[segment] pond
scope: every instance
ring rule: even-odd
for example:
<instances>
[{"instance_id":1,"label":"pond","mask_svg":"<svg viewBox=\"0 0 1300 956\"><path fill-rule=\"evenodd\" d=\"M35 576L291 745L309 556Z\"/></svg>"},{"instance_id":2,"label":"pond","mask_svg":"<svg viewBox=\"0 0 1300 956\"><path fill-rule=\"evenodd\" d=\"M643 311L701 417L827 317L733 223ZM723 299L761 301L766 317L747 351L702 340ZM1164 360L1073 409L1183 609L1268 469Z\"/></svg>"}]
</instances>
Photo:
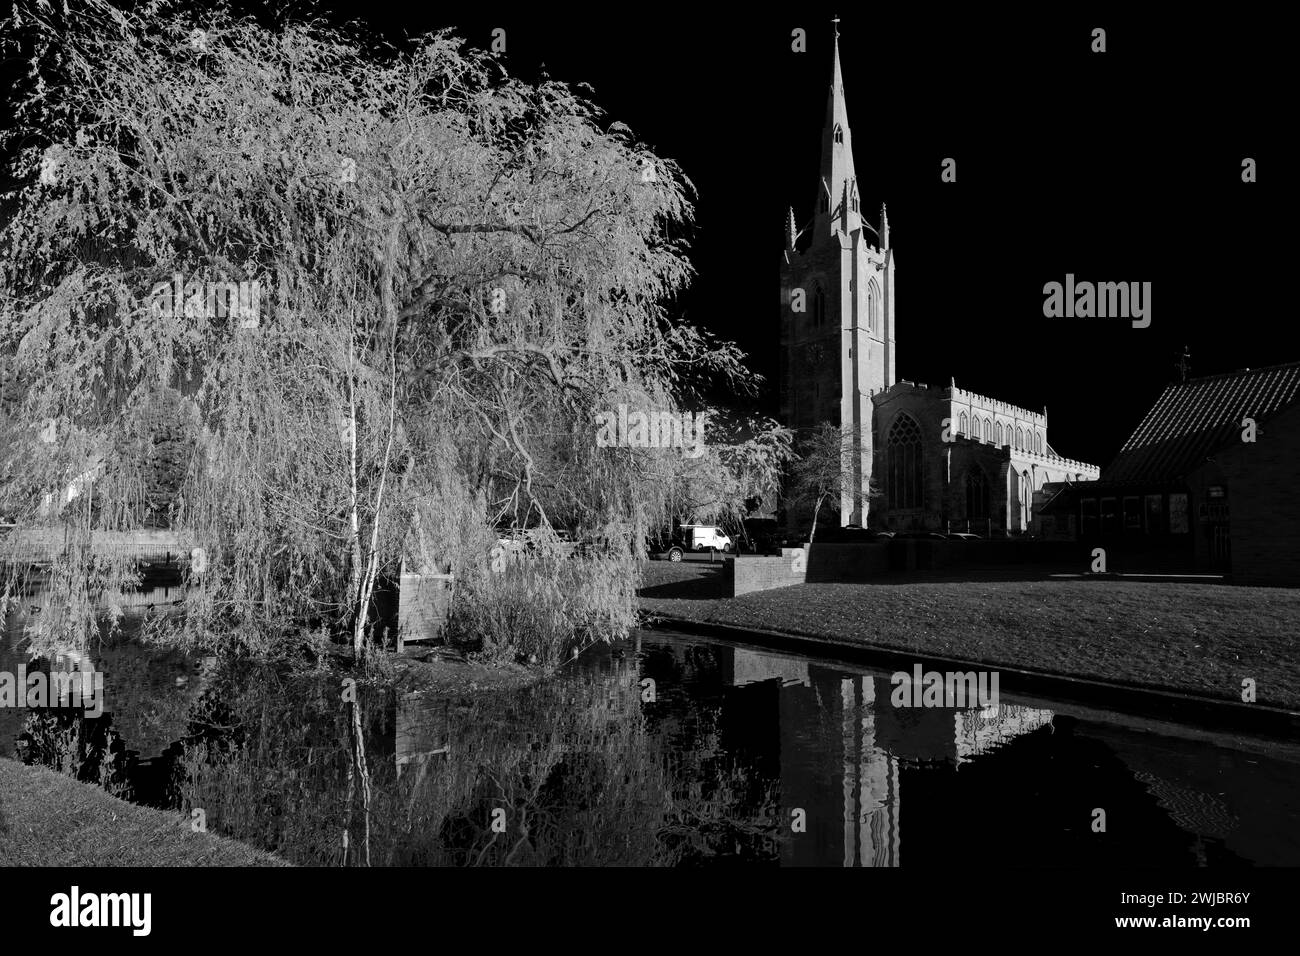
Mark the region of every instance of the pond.
<instances>
[{"instance_id":1,"label":"pond","mask_svg":"<svg viewBox=\"0 0 1300 956\"><path fill-rule=\"evenodd\" d=\"M352 707L338 676L286 674L245 662L199 661L122 642L97 651L93 663L105 676L105 715L91 719L71 711L0 710L5 753L24 734L27 759L52 764L139 801L201 814L208 829L269 849L299 863L333 865L790 865L948 867L977 879L979 861L1017 865L1300 865L1300 757L1291 746L1206 733L1002 693L995 707L895 708L889 673L685 634L640 630L627 641L594 648L550 679L519 690L443 700L361 683ZM0 671L13 671L26 660L13 649L19 632L11 625L0 653Z\"/></svg>"}]
</instances>

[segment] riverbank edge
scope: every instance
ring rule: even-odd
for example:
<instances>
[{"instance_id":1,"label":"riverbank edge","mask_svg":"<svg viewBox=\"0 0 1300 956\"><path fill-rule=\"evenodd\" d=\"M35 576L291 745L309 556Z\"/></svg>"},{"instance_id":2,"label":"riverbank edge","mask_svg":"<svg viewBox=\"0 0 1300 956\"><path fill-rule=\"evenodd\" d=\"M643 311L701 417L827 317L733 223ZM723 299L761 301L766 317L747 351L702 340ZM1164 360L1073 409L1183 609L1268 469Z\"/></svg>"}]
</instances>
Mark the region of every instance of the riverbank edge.
<instances>
[{"instance_id":1,"label":"riverbank edge","mask_svg":"<svg viewBox=\"0 0 1300 956\"><path fill-rule=\"evenodd\" d=\"M1135 683L1131 684L1080 675L1013 667L985 660L970 660L924 655L839 637L721 623L656 612L646 615L642 627L714 637L768 648L821 656L829 649L854 663L910 673L917 663L926 671L997 671L1001 691L1057 698L1072 703L1115 710L1129 714L1194 725L1209 730L1241 732L1293 740L1300 736L1300 712L1263 705L1218 699Z\"/></svg>"},{"instance_id":2,"label":"riverbank edge","mask_svg":"<svg viewBox=\"0 0 1300 956\"><path fill-rule=\"evenodd\" d=\"M212 832L194 832L187 816L121 800L96 784L82 781L42 766L27 765L7 757L0 757L0 867L53 866L195 866L214 867L293 866L289 861L236 840Z\"/></svg>"}]
</instances>

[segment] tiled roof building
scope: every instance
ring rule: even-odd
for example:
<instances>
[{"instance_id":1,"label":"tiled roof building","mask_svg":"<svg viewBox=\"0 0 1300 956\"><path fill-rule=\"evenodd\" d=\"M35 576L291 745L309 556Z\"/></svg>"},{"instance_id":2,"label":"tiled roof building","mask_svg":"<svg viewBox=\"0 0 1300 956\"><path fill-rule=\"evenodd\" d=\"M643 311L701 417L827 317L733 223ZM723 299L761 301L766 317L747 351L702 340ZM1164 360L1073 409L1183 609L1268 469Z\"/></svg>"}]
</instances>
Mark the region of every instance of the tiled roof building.
<instances>
[{"instance_id":1,"label":"tiled roof building","mask_svg":"<svg viewBox=\"0 0 1300 956\"><path fill-rule=\"evenodd\" d=\"M1112 482L1183 479L1222 447L1240 443L1246 417L1261 422L1300 399L1300 362L1264 368L1245 370L1206 377L1168 386L1122 448L1116 459L1102 471L1102 480Z\"/></svg>"},{"instance_id":2,"label":"tiled roof building","mask_svg":"<svg viewBox=\"0 0 1300 956\"><path fill-rule=\"evenodd\" d=\"M1169 385L1098 480L1051 487L1052 498L1039 510L1048 532L1065 533L1106 549L1111 571L1188 570L1223 572L1239 583L1300 586L1300 498L1294 491L1300 483L1300 361L1263 368L1241 370Z\"/></svg>"}]
</instances>

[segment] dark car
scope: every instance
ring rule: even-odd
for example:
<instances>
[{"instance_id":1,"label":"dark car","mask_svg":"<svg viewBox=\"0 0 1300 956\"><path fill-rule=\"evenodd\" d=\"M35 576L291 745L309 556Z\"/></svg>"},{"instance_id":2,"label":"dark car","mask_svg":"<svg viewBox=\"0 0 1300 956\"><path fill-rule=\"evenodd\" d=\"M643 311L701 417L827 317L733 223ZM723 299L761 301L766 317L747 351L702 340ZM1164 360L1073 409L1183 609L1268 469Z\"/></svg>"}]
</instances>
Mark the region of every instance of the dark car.
<instances>
[{"instance_id":1,"label":"dark car","mask_svg":"<svg viewBox=\"0 0 1300 956\"><path fill-rule=\"evenodd\" d=\"M844 526L829 526L823 529L819 529L814 540L823 543L850 543L883 540L893 535L888 532L881 532L874 529L866 529L856 523Z\"/></svg>"},{"instance_id":2,"label":"dark car","mask_svg":"<svg viewBox=\"0 0 1300 956\"><path fill-rule=\"evenodd\" d=\"M934 531L910 531L898 533L895 537L899 539L914 540L947 540L947 536L943 533Z\"/></svg>"}]
</instances>

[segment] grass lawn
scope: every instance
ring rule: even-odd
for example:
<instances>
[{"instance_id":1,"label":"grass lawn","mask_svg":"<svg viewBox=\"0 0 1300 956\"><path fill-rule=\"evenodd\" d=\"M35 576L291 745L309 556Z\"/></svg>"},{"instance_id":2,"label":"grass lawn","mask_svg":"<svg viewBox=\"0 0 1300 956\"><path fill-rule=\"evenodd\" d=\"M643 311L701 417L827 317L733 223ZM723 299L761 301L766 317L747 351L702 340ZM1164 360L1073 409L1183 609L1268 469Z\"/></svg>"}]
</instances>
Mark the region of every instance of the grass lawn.
<instances>
[{"instance_id":1,"label":"grass lawn","mask_svg":"<svg viewBox=\"0 0 1300 956\"><path fill-rule=\"evenodd\" d=\"M885 578L866 584L805 584L729 598L720 597L716 568L649 562L640 597L642 609L657 615L855 642L934 657L947 657L1187 692L1211 698L1240 701L1243 678L1254 678L1258 703L1300 710L1300 589L1239 587L1215 583L1166 583L1109 579L1006 579L1011 576L966 579Z\"/></svg>"},{"instance_id":2,"label":"grass lawn","mask_svg":"<svg viewBox=\"0 0 1300 956\"><path fill-rule=\"evenodd\" d=\"M54 771L0 758L0 866L272 866L289 864L269 854L213 834L191 832L189 820L180 815L126 803L91 784L81 783Z\"/></svg>"}]
</instances>

